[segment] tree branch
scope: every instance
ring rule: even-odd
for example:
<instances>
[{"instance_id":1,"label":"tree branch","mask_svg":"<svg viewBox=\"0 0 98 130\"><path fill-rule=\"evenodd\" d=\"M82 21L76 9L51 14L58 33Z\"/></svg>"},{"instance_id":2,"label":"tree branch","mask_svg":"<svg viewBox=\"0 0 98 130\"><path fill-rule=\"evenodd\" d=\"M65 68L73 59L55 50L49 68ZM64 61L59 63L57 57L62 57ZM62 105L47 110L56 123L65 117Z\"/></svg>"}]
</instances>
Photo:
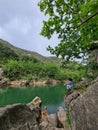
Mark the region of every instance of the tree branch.
<instances>
[{"instance_id":1,"label":"tree branch","mask_svg":"<svg viewBox=\"0 0 98 130\"><path fill-rule=\"evenodd\" d=\"M74 12L76 11L65 2L66 7L72 11L73 12Z\"/></svg>"},{"instance_id":2,"label":"tree branch","mask_svg":"<svg viewBox=\"0 0 98 130\"><path fill-rule=\"evenodd\" d=\"M79 28L80 26L84 24L97 15L98 15L98 10L88 18L83 21L82 23L75 27L75 28Z\"/></svg>"}]
</instances>

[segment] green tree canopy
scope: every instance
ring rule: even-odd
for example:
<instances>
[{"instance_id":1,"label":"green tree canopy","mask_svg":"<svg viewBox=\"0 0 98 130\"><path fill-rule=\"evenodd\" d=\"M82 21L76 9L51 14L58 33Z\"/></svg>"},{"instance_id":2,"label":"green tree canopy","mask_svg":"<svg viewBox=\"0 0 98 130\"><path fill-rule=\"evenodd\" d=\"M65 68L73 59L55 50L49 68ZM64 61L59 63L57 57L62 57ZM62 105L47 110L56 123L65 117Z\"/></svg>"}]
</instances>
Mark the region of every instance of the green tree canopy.
<instances>
[{"instance_id":1,"label":"green tree canopy","mask_svg":"<svg viewBox=\"0 0 98 130\"><path fill-rule=\"evenodd\" d=\"M50 39L55 32L60 40L60 44L59 42L58 45L53 48L50 46L48 46L47 51L48 49L51 53L57 55L55 56L60 56L69 60L69 59L74 58L81 58L81 53L83 57L84 56L88 55L92 47L98 48L98 44L94 44L96 43L92 42L98 40L98 0L40 0L39 4L38 2L38 6L39 6L41 11L45 13L43 14L48 16L48 20L47 21L43 21L43 26L41 31L41 35Z\"/></svg>"}]
</instances>

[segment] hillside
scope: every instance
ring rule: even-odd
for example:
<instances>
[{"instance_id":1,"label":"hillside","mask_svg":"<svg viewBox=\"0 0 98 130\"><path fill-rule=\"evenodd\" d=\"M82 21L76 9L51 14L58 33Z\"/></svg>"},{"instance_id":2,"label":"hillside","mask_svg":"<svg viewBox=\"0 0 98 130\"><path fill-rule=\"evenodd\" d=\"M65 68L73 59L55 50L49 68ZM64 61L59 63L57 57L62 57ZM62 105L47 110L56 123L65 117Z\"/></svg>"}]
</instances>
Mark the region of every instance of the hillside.
<instances>
[{"instance_id":1,"label":"hillside","mask_svg":"<svg viewBox=\"0 0 98 130\"><path fill-rule=\"evenodd\" d=\"M35 52L29 51L22 49L16 47L12 45L8 42L4 41L5 40L0 39L0 68L2 68L4 73L3 72L3 76L11 80L18 80L22 79L31 80L40 80L38 79L46 80L50 79L63 80L67 79L69 77L73 77L71 78L75 80L79 80L83 77L85 77L85 73L86 69L82 64L78 64L78 63L74 61L69 63L64 64L63 69L60 63L60 59L55 57L45 57Z\"/></svg>"},{"instance_id":2,"label":"hillside","mask_svg":"<svg viewBox=\"0 0 98 130\"><path fill-rule=\"evenodd\" d=\"M1 39L0 40L0 62L1 64L4 60L4 63L7 59L11 58L12 59L23 59L24 58L30 60L28 59L32 60L44 63L50 62L51 64L51 62L55 63L59 63L60 61L61 60L55 57L45 57L35 52L30 51L19 48L14 46L10 43Z\"/></svg>"}]
</instances>

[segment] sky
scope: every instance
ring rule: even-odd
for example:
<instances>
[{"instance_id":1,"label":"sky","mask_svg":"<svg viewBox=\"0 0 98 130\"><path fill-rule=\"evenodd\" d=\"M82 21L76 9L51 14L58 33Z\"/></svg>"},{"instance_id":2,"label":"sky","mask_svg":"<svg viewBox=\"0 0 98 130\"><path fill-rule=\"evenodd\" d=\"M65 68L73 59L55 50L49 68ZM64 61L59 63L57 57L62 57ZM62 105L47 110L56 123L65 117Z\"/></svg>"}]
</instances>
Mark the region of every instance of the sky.
<instances>
[{"instance_id":1,"label":"sky","mask_svg":"<svg viewBox=\"0 0 98 130\"><path fill-rule=\"evenodd\" d=\"M49 45L53 47L57 45L58 41L57 36L55 35L49 40L46 38L40 35L40 33L42 26L43 26L42 21L46 19L46 18L42 12L40 12L38 5L37 5L40 0L0 0L0 39L7 41L13 45L20 48L32 51L37 52L42 55L45 56L51 56L50 52L45 49L49 46L47 45Z\"/></svg>"}]
</instances>

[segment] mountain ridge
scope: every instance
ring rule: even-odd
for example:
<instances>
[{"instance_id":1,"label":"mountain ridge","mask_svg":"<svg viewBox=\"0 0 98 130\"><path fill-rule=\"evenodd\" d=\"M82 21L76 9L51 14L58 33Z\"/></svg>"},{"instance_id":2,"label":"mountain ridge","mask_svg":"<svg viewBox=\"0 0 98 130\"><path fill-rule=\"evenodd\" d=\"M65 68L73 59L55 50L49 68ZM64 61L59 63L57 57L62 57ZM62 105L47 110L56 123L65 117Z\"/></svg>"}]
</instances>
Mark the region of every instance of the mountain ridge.
<instances>
[{"instance_id":1,"label":"mountain ridge","mask_svg":"<svg viewBox=\"0 0 98 130\"><path fill-rule=\"evenodd\" d=\"M40 62L48 62L59 63L60 61L60 59L56 57L52 56L54 57L51 56L47 57L43 56L40 54L36 52L23 49L22 49L18 47L16 47L9 42L2 39L0 39L0 56L2 57L3 55L3 58L10 55L12 58L13 56L20 57L26 57L31 59L35 59L39 61Z\"/></svg>"}]
</instances>

